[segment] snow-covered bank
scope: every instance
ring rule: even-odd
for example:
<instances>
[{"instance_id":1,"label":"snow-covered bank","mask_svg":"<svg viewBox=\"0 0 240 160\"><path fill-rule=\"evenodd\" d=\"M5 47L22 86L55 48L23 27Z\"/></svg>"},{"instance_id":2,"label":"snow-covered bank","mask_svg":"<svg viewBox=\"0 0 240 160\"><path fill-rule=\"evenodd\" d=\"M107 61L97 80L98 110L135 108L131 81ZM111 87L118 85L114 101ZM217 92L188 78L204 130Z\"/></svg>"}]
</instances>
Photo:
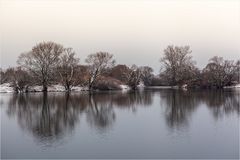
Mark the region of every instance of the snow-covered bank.
<instances>
[{"instance_id":1,"label":"snow-covered bank","mask_svg":"<svg viewBox=\"0 0 240 160\"><path fill-rule=\"evenodd\" d=\"M186 86L181 87L175 86L150 86L138 85L138 89L142 90L145 89L185 89L188 87ZM0 85L0 93L11 93L15 92L14 87L12 87L10 83L5 83ZM55 85L52 85L48 87L48 92L66 92L65 87L59 84ZM41 86L32 86L28 87L28 92L42 92L43 87ZM75 86L71 88L71 91L75 92L88 91L88 87L76 86ZM120 84L122 85L119 85L120 90L124 91L128 91L132 89L127 85ZM227 89L240 89L240 84L239 84L232 86L227 86L223 88Z\"/></svg>"},{"instance_id":2,"label":"snow-covered bank","mask_svg":"<svg viewBox=\"0 0 240 160\"><path fill-rule=\"evenodd\" d=\"M240 89L240 84L235 84L237 85L230 86L226 86L223 88L230 89L238 89L236 88Z\"/></svg>"},{"instance_id":3,"label":"snow-covered bank","mask_svg":"<svg viewBox=\"0 0 240 160\"><path fill-rule=\"evenodd\" d=\"M0 93L10 93L15 92L13 85L12 87L10 83L3 83L5 84L1 84L0 87ZM66 91L64 86L60 85L52 85L48 87L48 92L64 92ZM36 85L37 86L29 86L28 88L28 92L42 92L43 88L44 87L40 86Z\"/></svg>"},{"instance_id":4,"label":"snow-covered bank","mask_svg":"<svg viewBox=\"0 0 240 160\"><path fill-rule=\"evenodd\" d=\"M88 91L89 90L88 87L76 86L75 86L71 88L71 91L77 91L75 92L84 91Z\"/></svg>"},{"instance_id":5,"label":"snow-covered bank","mask_svg":"<svg viewBox=\"0 0 240 160\"><path fill-rule=\"evenodd\" d=\"M176 89L180 87L176 86L147 86L144 88L151 89Z\"/></svg>"},{"instance_id":6,"label":"snow-covered bank","mask_svg":"<svg viewBox=\"0 0 240 160\"><path fill-rule=\"evenodd\" d=\"M140 85L137 85L137 88L141 90L143 90L145 87L144 83L142 81L138 84Z\"/></svg>"},{"instance_id":7,"label":"snow-covered bank","mask_svg":"<svg viewBox=\"0 0 240 160\"><path fill-rule=\"evenodd\" d=\"M125 91L130 90L130 87L127 85L120 85L121 90Z\"/></svg>"},{"instance_id":8,"label":"snow-covered bank","mask_svg":"<svg viewBox=\"0 0 240 160\"><path fill-rule=\"evenodd\" d=\"M41 92L43 89L43 87L41 86L30 86L28 89L29 92Z\"/></svg>"},{"instance_id":9,"label":"snow-covered bank","mask_svg":"<svg viewBox=\"0 0 240 160\"><path fill-rule=\"evenodd\" d=\"M65 92L66 91L64 86L58 84L56 85L52 85L48 87L48 92ZM42 86L30 86L28 89L29 92L42 92L43 88Z\"/></svg>"},{"instance_id":10,"label":"snow-covered bank","mask_svg":"<svg viewBox=\"0 0 240 160\"><path fill-rule=\"evenodd\" d=\"M14 92L13 86L12 88L11 85L8 83L3 83L5 84L1 84L0 87L0 93L10 93Z\"/></svg>"},{"instance_id":11,"label":"snow-covered bank","mask_svg":"<svg viewBox=\"0 0 240 160\"><path fill-rule=\"evenodd\" d=\"M65 87L59 84L55 85L52 85L48 87L48 92L66 92ZM43 88L42 86L31 86L33 87L29 87L28 91L31 92L42 92ZM71 89L71 91L77 91L75 92L83 91L87 91L88 89L88 87L77 86L73 86Z\"/></svg>"},{"instance_id":12,"label":"snow-covered bank","mask_svg":"<svg viewBox=\"0 0 240 160\"><path fill-rule=\"evenodd\" d=\"M16 91L14 91L14 87L12 87L10 83L5 83L0 85L0 93L12 93ZM48 92L66 92L65 87L63 85L57 84L56 85L52 85L48 87ZM40 86L36 85L37 86L29 86L28 88L28 92L42 92L43 88L44 87ZM88 87L77 86L73 86L71 89L71 91L76 92L84 91L88 91L89 90ZM119 85L120 90L126 91L130 90L130 87L126 85Z\"/></svg>"}]
</instances>

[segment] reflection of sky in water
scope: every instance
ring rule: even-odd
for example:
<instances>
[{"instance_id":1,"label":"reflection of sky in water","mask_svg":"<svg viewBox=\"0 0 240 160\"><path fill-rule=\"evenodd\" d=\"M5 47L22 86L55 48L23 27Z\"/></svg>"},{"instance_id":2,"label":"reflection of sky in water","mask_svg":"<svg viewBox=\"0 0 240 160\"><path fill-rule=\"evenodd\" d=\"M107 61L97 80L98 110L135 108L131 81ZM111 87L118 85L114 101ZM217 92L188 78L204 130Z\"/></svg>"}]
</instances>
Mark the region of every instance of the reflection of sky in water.
<instances>
[{"instance_id":1,"label":"reflection of sky in water","mask_svg":"<svg viewBox=\"0 0 240 160\"><path fill-rule=\"evenodd\" d=\"M162 52L165 47L170 44L181 45L189 44L193 51L193 56L200 67L205 66L209 58L215 55L222 56L229 59L235 59L239 58L240 48L239 49L240 35L240 2L236 0L222 1L209 0L199 1L193 0L179 1L175 0L149 1L145 0L139 1L129 0L131 1L110 1L106 0L102 1L65 1L55 0L45 1L37 0L33 1L23 0L1 0L0 10L1 18L1 66L6 67L16 65L17 56L22 52L30 50L32 46L41 41L46 40L52 40L63 44L67 47L74 47L83 64L85 57L90 53L98 51L107 51L114 54L118 63L145 65L149 65L154 68L156 74L159 70L159 59Z\"/></svg>"},{"instance_id":2,"label":"reflection of sky in water","mask_svg":"<svg viewBox=\"0 0 240 160\"><path fill-rule=\"evenodd\" d=\"M159 91L151 91L131 93L105 93L89 95L76 93L69 95L62 93L49 93L46 97L42 93L17 95L5 94L1 94L1 99L4 99L1 111L1 134L2 158L14 158L15 155L19 158L114 158L233 158L238 156L239 150L239 92L225 91L189 91L161 90Z\"/></svg>"}]
</instances>

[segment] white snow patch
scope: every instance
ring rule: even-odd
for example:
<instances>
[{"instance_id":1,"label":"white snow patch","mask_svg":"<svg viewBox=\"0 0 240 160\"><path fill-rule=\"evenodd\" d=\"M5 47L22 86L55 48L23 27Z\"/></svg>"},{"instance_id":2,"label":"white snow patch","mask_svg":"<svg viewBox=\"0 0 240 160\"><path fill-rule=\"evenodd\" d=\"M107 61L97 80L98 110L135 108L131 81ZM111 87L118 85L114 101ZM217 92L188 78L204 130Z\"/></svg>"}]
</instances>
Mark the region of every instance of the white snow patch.
<instances>
[{"instance_id":1,"label":"white snow patch","mask_svg":"<svg viewBox=\"0 0 240 160\"><path fill-rule=\"evenodd\" d=\"M73 86L71 89L71 91L78 91L76 92L81 91L83 90L83 87L79 86Z\"/></svg>"},{"instance_id":2,"label":"white snow patch","mask_svg":"<svg viewBox=\"0 0 240 160\"><path fill-rule=\"evenodd\" d=\"M184 84L180 87L183 88L187 88L189 86L186 84Z\"/></svg>"},{"instance_id":3,"label":"white snow patch","mask_svg":"<svg viewBox=\"0 0 240 160\"><path fill-rule=\"evenodd\" d=\"M56 84L58 85L52 85L48 87L48 92L65 92L66 90L64 86L62 85Z\"/></svg>"},{"instance_id":4,"label":"white snow patch","mask_svg":"<svg viewBox=\"0 0 240 160\"><path fill-rule=\"evenodd\" d=\"M154 89L171 89L173 87L171 86L148 86L145 88Z\"/></svg>"},{"instance_id":5,"label":"white snow patch","mask_svg":"<svg viewBox=\"0 0 240 160\"><path fill-rule=\"evenodd\" d=\"M127 85L119 85L122 90L130 90L130 87Z\"/></svg>"},{"instance_id":6,"label":"white snow patch","mask_svg":"<svg viewBox=\"0 0 240 160\"><path fill-rule=\"evenodd\" d=\"M88 91L90 89L87 87L77 86L73 86L71 89L71 91L77 91L75 92L84 91Z\"/></svg>"},{"instance_id":7,"label":"white snow patch","mask_svg":"<svg viewBox=\"0 0 240 160\"><path fill-rule=\"evenodd\" d=\"M228 88L233 89L237 89L238 88L239 90L240 87L240 83L235 85L229 86L225 86L224 88L230 89Z\"/></svg>"},{"instance_id":8,"label":"white snow patch","mask_svg":"<svg viewBox=\"0 0 240 160\"><path fill-rule=\"evenodd\" d=\"M236 85L235 84L235 88L240 88L240 83Z\"/></svg>"},{"instance_id":9,"label":"white snow patch","mask_svg":"<svg viewBox=\"0 0 240 160\"><path fill-rule=\"evenodd\" d=\"M82 87L79 86L75 86L71 88L71 91L82 91Z\"/></svg>"},{"instance_id":10,"label":"white snow patch","mask_svg":"<svg viewBox=\"0 0 240 160\"><path fill-rule=\"evenodd\" d=\"M40 86L36 85L38 86L29 86L28 91L31 92L42 92L43 88L44 87Z\"/></svg>"},{"instance_id":11,"label":"white snow patch","mask_svg":"<svg viewBox=\"0 0 240 160\"><path fill-rule=\"evenodd\" d=\"M187 84L183 84L181 87L181 89L186 91L188 88L187 89L188 85Z\"/></svg>"},{"instance_id":12,"label":"white snow patch","mask_svg":"<svg viewBox=\"0 0 240 160\"><path fill-rule=\"evenodd\" d=\"M5 84L1 84L0 87L0 93L10 93L14 92L14 88L10 86L12 85L9 83L3 83Z\"/></svg>"},{"instance_id":13,"label":"white snow patch","mask_svg":"<svg viewBox=\"0 0 240 160\"><path fill-rule=\"evenodd\" d=\"M144 89L145 87L144 83L141 81L137 87L140 89Z\"/></svg>"}]
</instances>

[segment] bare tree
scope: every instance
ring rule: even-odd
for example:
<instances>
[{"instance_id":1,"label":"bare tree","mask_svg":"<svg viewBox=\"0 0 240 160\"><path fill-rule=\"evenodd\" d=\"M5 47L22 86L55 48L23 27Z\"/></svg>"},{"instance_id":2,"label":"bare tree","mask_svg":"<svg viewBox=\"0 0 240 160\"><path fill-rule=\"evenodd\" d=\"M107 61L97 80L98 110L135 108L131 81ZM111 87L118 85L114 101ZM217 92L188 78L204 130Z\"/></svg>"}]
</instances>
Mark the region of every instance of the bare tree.
<instances>
[{"instance_id":1,"label":"bare tree","mask_svg":"<svg viewBox=\"0 0 240 160\"><path fill-rule=\"evenodd\" d=\"M142 66L139 68L141 71L141 80L145 83L143 84L147 86L150 85L151 82L154 76L152 72L153 72L153 69L151 67L147 66Z\"/></svg>"},{"instance_id":2,"label":"bare tree","mask_svg":"<svg viewBox=\"0 0 240 160\"><path fill-rule=\"evenodd\" d=\"M189 46L168 46L164 51L164 55L160 60L160 61L163 66L163 73L160 75L164 75L166 78L170 83L170 85L177 85L185 83L188 81L191 74L192 70L195 70L196 67L194 65L195 62L192 60L192 56L190 55L192 51L191 51Z\"/></svg>"},{"instance_id":3,"label":"bare tree","mask_svg":"<svg viewBox=\"0 0 240 160\"><path fill-rule=\"evenodd\" d=\"M1 72L1 78L0 76L1 80L1 84L6 83L11 81L11 75L13 71L13 68L9 68L4 71L2 68L1 70L0 74Z\"/></svg>"},{"instance_id":4,"label":"bare tree","mask_svg":"<svg viewBox=\"0 0 240 160\"><path fill-rule=\"evenodd\" d=\"M58 67L58 71L61 81L61 82L64 86L67 91L70 91L72 86L76 84L77 80L77 76L76 78L77 72L76 74L79 61L79 58L75 58L75 52L71 49L73 48L66 48L60 58L60 62Z\"/></svg>"},{"instance_id":5,"label":"bare tree","mask_svg":"<svg viewBox=\"0 0 240 160\"><path fill-rule=\"evenodd\" d=\"M236 78L239 84L240 82L240 60L237 60L236 65L235 63L236 66L236 71L237 69L236 77L238 78Z\"/></svg>"},{"instance_id":6,"label":"bare tree","mask_svg":"<svg viewBox=\"0 0 240 160\"><path fill-rule=\"evenodd\" d=\"M27 71L21 68L22 67L16 67L18 68L14 69L14 72L12 76L12 81L13 87L14 87L16 92L22 92L26 91L27 93L29 85L33 84L32 83L32 78Z\"/></svg>"},{"instance_id":7,"label":"bare tree","mask_svg":"<svg viewBox=\"0 0 240 160\"><path fill-rule=\"evenodd\" d=\"M18 68L9 68L5 71L6 72L2 71L2 75L1 79L3 83L10 83L10 84L14 89L16 92L20 92L27 91L29 85L31 85L31 78L28 72L20 67L16 67Z\"/></svg>"},{"instance_id":8,"label":"bare tree","mask_svg":"<svg viewBox=\"0 0 240 160\"><path fill-rule=\"evenodd\" d=\"M3 84L5 82L4 75L5 74L2 68L0 68L0 84Z\"/></svg>"},{"instance_id":9,"label":"bare tree","mask_svg":"<svg viewBox=\"0 0 240 160\"><path fill-rule=\"evenodd\" d=\"M96 81L100 74L101 75L107 68L111 68L115 63L115 60L113 60L113 55L108 53L109 52L96 52L98 53L91 54L87 57L86 61L89 65L89 73L90 75L88 81L89 90L92 90L93 86L93 85Z\"/></svg>"},{"instance_id":10,"label":"bare tree","mask_svg":"<svg viewBox=\"0 0 240 160\"><path fill-rule=\"evenodd\" d=\"M127 86L128 85L134 90L136 90L139 83L141 79L142 75L142 71L138 66L134 65L133 65L129 68L131 69L127 72L125 72L125 77L127 82Z\"/></svg>"},{"instance_id":11,"label":"bare tree","mask_svg":"<svg viewBox=\"0 0 240 160\"><path fill-rule=\"evenodd\" d=\"M26 53L21 54L18 59L18 64L27 69L28 69L33 76L43 87L43 91L47 91L47 88L53 76L54 70L57 66L59 63L59 59L61 54L63 53L64 49L62 45L52 42L41 42L32 48L32 50Z\"/></svg>"},{"instance_id":12,"label":"bare tree","mask_svg":"<svg viewBox=\"0 0 240 160\"><path fill-rule=\"evenodd\" d=\"M213 56L209 61L209 62L205 68L203 69L204 79L208 84L210 87L214 87L221 88L227 85L231 85L231 83L234 79L234 76L237 71L237 67L234 63L234 61L226 60L223 59L223 57Z\"/></svg>"}]
</instances>

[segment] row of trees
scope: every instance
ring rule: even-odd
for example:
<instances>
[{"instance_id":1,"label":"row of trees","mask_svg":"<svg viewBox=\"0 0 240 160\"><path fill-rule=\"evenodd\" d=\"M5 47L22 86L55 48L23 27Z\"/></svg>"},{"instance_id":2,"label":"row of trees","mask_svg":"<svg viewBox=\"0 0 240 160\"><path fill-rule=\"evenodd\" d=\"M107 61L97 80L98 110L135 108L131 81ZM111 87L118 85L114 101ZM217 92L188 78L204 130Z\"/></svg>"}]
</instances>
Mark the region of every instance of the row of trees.
<instances>
[{"instance_id":1,"label":"row of trees","mask_svg":"<svg viewBox=\"0 0 240 160\"><path fill-rule=\"evenodd\" d=\"M3 83L10 82L15 87L16 91L20 91L27 90L29 86L36 85L43 85L43 91L47 91L49 85L53 84L60 83L65 87L66 91L70 91L72 87L77 85L88 86L89 90L98 89L118 89L120 84L126 84L135 90L141 81L146 85L171 85L173 86L186 84L193 87L214 87L221 88L224 86L239 82L240 60L235 62L233 61L225 60L221 57L212 57L206 67L202 70L198 69L195 62L192 60L191 51L189 46L168 46L164 51L164 53L160 61L162 68L159 76L154 76L152 67L145 66L140 66L133 65L129 67L125 65L115 65L115 61L113 55L107 52L99 52L91 54L85 59L86 65L80 65L80 60L76 55L72 48L66 48L61 45L54 42L42 42L33 47L29 52L23 53L20 55L17 61L19 67L15 68L9 68L5 71L1 70L1 84Z\"/></svg>"},{"instance_id":2,"label":"row of trees","mask_svg":"<svg viewBox=\"0 0 240 160\"><path fill-rule=\"evenodd\" d=\"M196 66L196 62L192 60L191 51L189 46L177 47L179 46L168 46L164 51L164 55L160 61L163 65L162 64L163 69L160 75L164 82L170 82L167 84L174 85L181 85L186 84L193 87L218 88L222 88L225 86L231 85L239 83L240 69L240 59L235 62L232 60L225 60L221 57L215 56L209 59L209 62L203 70L198 69Z\"/></svg>"}]
</instances>

